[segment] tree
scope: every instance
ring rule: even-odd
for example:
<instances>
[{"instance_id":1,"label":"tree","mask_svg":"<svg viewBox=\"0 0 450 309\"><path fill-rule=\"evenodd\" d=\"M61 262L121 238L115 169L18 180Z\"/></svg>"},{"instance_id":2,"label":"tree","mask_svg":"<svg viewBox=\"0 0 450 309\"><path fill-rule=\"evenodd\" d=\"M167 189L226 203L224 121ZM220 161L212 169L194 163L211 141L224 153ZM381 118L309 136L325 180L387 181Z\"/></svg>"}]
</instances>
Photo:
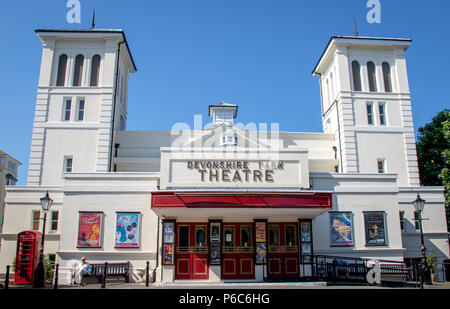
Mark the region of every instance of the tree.
<instances>
[{"instance_id":1,"label":"tree","mask_svg":"<svg viewBox=\"0 0 450 309\"><path fill-rule=\"evenodd\" d=\"M422 185L429 186L444 186L445 190L447 221L448 229L450 216L449 210L450 208L450 124L450 111L447 108L436 115L431 122L418 129L419 135L417 145L417 149L420 178Z\"/></svg>"}]
</instances>

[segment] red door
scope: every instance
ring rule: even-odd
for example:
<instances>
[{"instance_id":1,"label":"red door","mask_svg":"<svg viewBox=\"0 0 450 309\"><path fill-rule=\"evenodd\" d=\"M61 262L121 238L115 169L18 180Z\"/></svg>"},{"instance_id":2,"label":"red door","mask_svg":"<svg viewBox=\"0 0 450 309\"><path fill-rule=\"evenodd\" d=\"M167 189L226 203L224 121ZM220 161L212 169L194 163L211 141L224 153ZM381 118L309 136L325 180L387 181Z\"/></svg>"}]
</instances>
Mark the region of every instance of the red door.
<instances>
[{"instance_id":1,"label":"red door","mask_svg":"<svg viewBox=\"0 0 450 309\"><path fill-rule=\"evenodd\" d=\"M268 250L268 276L272 278L295 278L299 277L299 256L297 223L269 223L268 226L269 235Z\"/></svg>"},{"instance_id":2,"label":"red door","mask_svg":"<svg viewBox=\"0 0 450 309\"><path fill-rule=\"evenodd\" d=\"M255 279L255 269L254 264L255 256L254 252L253 227L253 223L223 223L223 232L222 249L223 253L221 270L222 279Z\"/></svg>"},{"instance_id":3,"label":"red door","mask_svg":"<svg viewBox=\"0 0 450 309\"><path fill-rule=\"evenodd\" d=\"M208 256L208 239L207 237L208 223L177 223L176 226L177 239L176 243L175 262L175 279L209 279Z\"/></svg>"}]
</instances>

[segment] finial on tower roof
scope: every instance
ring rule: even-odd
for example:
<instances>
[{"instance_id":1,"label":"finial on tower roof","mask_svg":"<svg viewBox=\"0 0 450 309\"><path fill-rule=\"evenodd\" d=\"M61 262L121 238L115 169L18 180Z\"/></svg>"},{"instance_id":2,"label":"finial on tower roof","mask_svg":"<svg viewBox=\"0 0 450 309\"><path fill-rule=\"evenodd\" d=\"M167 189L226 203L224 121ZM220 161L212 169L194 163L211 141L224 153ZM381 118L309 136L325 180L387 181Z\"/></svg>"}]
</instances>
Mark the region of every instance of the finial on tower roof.
<instances>
[{"instance_id":1,"label":"finial on tower roof","mask_svg":"<svg viewBox=\"0 0 450 309\"><path fill-rule=\"evenodd\" d=\"M354 19L354 36L357 37L358 37L357 24L356 19Z\"/></svg>"},{"instance_id":2,"label":"finial on tower roof","mask_svg":"<svg viewBox=\"0 0 450 309\"><path fill-rule=\"evenodd\" d=\"M95 10L94 8L92 22L91 26L91 30L93 30L95 27Z\"/></svg>"}]
</instances>

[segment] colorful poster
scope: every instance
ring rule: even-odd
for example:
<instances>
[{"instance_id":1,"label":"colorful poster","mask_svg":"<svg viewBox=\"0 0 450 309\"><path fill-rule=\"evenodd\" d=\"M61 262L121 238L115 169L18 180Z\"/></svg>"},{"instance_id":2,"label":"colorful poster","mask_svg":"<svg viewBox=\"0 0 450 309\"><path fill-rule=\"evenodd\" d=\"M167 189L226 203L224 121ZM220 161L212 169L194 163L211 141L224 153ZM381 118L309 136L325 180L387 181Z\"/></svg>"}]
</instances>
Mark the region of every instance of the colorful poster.
<instances>
[{"instance_id":1,"label":"colorful poster","mask_svg":"<svg viewBox=\"0 0 450 309\"><path fill-rule=\"evenodd\" d=\"M257 243L256 246L256 262L257 264L261 264L265 263L265 259L267 255L267 251L266 244L264 243Z\"/></svg>"},{"instance_id":2,"label":"colorful poster","mask_svg":"<svg viewBox=\"0 0 450 309\"><path fill-rule=\"evenodd\" d=\"M301 232L302 242L311 242L311 226L310 222L301 222Z\"/></svg>"},{"instance_id":3,"label":"colorful poster","mask_svg":"<svg viewBox=\"0 0 450 309\"><path fill-rule=\"evenodd\" d=\"M174 243L174 230L175 224L172 222L165 222L164 225L164 242L167 243Z\"/></svg>"},{"instance_id":4,"label":"colorful poster","mask_svg":"<svg viewBox=\"0 0 450 309\"><path fill-rule=\"evenodd\" d=\"M172 265L173 263L173 244L164 244L164 250L163 261L165 265Z\"/></svg>"},{"instance_id":5,"label":"colorful poster","mask_svg":"<svg viewBox=\"0 0 450 309\"><path fill-rule=\"evenodd\" d=\"M384 212L365 212L364 215L365 228L366 236L366 245L386 245L385 225L384 222Z\"/></svg>"},{"instance_id":6,"label":"colorful poster","mask_svg":"<svg viewBox=\"0 0 450 309\"><path fill-rule=\"evenodd\" d=\"M303 263L310 263L311 261L311 253L312 255L311 248L311 244L307 243L303 243L302 246L302 251Z\"/></svg>"},{"instance_id":7,"label":"colorful poster","mask_svg":"<svg viewBox=\"0 0 450 309\"><path fill-rule=\"evenodd\" d=\"M260 222L255 224L256 228L256 242L258 243L262 242L266 242L266 223L264 222Z\"/></svg>"},{"instance_id":8,"label":"colorful poster","mask_svg":"<svg viewBox=\"0 0 450 309\"><path fill-rule=\"evenodd\" d=\"M102 217L103 213L79 213L78 237L77 246L79 248L100 248L101 246Z\"/></svg>"},{"instance_id":9,"label":"colorful poster","mask_svg":"<svg viewBox=\"0 0 450 309\"><path fill-rule=\"evenodd\" d=\"M140 213L117 213L116 228L115 248L139 248L139 219Z\"/></svg>"},{"instance_id":10,"label":"colorful poster","mask_svg":"<svg viewBox=\"0 0 450 309\"><path fill-rule=\"evenodd\" d=\"M331 212L330 215L331 246L353 246L352 223L352 214L349 212Z\"/></svg>"},{"instance_id":11,"label":"colorful poster","mask_svg":"<svg viewBox=\"0 0 450 309\"><path fill-rule=\"evenodd\" d=\"M221 245L219 244L211 244L210 247L210 264L213 265L220 265L221 263L221 255L220 257L221 249Z\"/></svg>"}]
</instances>

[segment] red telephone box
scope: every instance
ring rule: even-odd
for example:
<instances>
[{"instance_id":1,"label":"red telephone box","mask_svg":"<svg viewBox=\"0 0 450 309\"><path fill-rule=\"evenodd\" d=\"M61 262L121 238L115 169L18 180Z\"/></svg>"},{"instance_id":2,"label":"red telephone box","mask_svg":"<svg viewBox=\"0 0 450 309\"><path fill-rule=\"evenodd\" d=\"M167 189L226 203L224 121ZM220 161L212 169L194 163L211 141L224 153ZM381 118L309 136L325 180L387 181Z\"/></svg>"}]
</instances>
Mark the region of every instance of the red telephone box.
<instances>
[{"instance_id":1,"label":"red telephone box","mask_svg":"<svg viewBox=\"0 0 450 309\"><path fill-rule=\"evenodd\" d=\"M42 233L35 231L25 231L18 234L16 257L15 267L14 284L32 284L34 279L34 273L39 257L41 245Z\"/></svg>"}]
</instances>

